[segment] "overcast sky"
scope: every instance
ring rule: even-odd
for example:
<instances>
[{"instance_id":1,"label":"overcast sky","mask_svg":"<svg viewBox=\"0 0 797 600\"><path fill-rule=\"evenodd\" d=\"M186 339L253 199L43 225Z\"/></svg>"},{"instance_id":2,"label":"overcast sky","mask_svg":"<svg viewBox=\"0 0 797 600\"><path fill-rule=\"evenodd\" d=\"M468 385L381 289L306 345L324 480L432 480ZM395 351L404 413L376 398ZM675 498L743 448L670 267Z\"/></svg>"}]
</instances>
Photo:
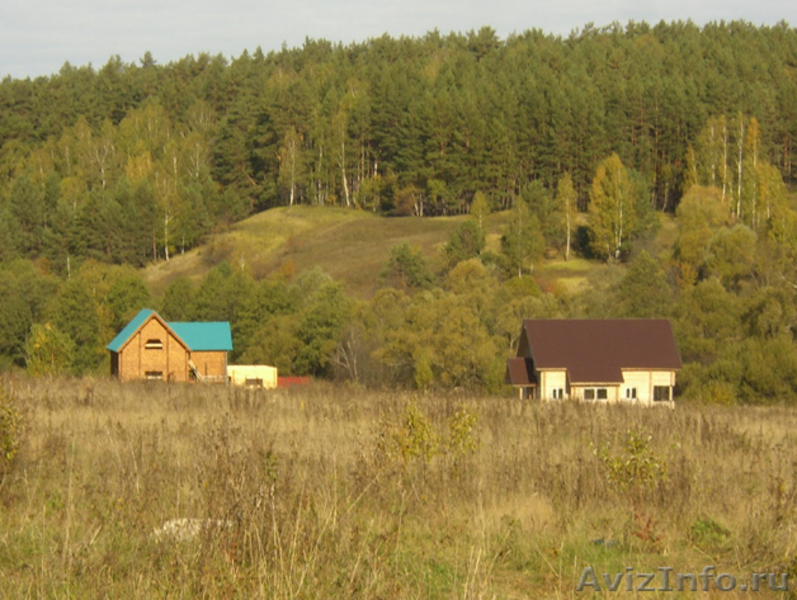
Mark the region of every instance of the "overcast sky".
<instances>
[{"instance_id":1,"label":"overcast sky","mask_svg":"<svg viewBox=\"0 0 797 600\"><path fill-rule=\"evenodd\" d=\"M349 44L384 35L418 37L435 28L442 33L465 32L491 25L501 38L533 28L564 36L588 23L602 26L614 22L691 20L700 26L711 21L742 19L756 25L772 25L784 19L791 27L797 25L797 3L793 0L543 0L303 0L123 0L0 0L0 77L24 78L57 73L63 64L103 66L111 56L118 54L125 63L137 61L149 50L159 65L203 52L232 58L260 47L266 52L279 49L284 43L289 47L301 46L307 37Z\"/></svg>"}]
</instances>

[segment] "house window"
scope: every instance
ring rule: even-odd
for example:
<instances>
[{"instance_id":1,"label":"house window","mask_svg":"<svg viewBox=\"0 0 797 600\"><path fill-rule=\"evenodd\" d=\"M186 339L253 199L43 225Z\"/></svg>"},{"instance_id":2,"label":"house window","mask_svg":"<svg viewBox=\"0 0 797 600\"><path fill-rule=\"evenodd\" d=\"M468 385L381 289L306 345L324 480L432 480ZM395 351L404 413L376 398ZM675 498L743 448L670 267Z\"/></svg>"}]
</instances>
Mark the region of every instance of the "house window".
<instances>
[{"instance_id":1,"label":"house window","mask_svg":"<svg viewBox=\"0 0 797 600\"><path fill-rule=\"evenodd\" d=\"M552 391L552 398L555 399L563 399L564 397L564 392L563 388L554 388Z\"/></svg>"},{"instance_id":2,"label":"house window","mask_svg":"<svg viewBox=\"0 0 797 600\"><path fill-rule=\"evenodd\" d=\"M584 388L584 400L608 400L608 392L607 388Z\"/></svg>"},{"instance_id":3,"label":"house window","mask_svg":"<svg viewBox=\"0 0 797 600\"><path fill-rule=\"evenodd\" d=\"M161 371L146 371L145 374L145 378L148 380L162 380L163 378L163 372Z\"/></svg>"},{"instance_id":4,"label":"house window","mask_svg":"<svg viewBox=\"0 0 797 600\"><path fill-rule=\"evenodd\" d=\"M637 390L634 386L634 388L626 388L626 396L625 394L626 399L636 399L637 397Z\"/></svg>"},{"instance_id":5,"label":"house window","mask_svg":"<svg viewBox=\"0 0 797 600\"><path fill-rule=\"evenodd\" d=\"M667 401L671 400L671 390L670 386L654 386L653 391L653 397L654 401Z\"/></svg>"},{"instance_id":6,"label":"house window","mask_svg":"<svg viewBox=\"0 0 797 600\"><path fill-rule=\"evenodd\" d=\"M157 350L163 349L163 342L159 339L148 339L145 344L145 349L159 349Z\"/></svg>"}]
</instances>

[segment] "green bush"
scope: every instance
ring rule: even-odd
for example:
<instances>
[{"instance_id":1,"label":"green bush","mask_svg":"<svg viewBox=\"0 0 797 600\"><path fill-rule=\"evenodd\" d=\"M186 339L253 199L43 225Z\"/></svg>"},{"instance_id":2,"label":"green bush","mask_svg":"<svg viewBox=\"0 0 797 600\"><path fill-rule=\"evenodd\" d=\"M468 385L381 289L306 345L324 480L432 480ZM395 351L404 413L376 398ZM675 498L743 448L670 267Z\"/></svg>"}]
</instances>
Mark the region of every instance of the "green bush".
<instances>
[{"instance_id":1,"label":"green bush","mask_svg":"<svg viewBox=\"0 0 797 600\"><path fill-rule=\"evenodd\" d=\"M612 453L610 444L603 445L599 448L592 448L594 454L602 464L608 481L612 486L636 499L640 498L660 481L667 480L667 465L664 457L658 454L651 448L652 436L646 432L631 429L626 432L625 448L619 452Z\"/></svg>"},{"instance_id":2,"label":"green bush","mask_svg":"<svg viewBox=\"0 0 797 600\"><path fill-rule=\"evenodd\" d=\"M731 533L711 518L707 516L699 516L692 524L689 531L689 539L698 547L705 550L713 550L718 548L727 540Z\"/></svg>"}]
</instances>

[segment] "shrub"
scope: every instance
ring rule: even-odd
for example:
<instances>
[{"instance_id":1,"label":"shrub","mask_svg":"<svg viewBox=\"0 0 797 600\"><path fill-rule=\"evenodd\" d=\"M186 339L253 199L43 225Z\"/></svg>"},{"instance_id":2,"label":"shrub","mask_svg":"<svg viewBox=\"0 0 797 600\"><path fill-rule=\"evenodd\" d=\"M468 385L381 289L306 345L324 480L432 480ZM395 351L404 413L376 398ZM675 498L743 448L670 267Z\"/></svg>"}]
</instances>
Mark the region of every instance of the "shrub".
<instances>
[{"instance_id":1,"label":"shrub","mask_svg":"<svg viewBox=\"0 0 797 600\"><path fill-rule=\"evenodd\" d=\"M468 410L467 406L462 404L453 415L449 418L448 425L448 431L447 448L455 461L457 461L470 454L474 453L478 448L478 441L476 435L476 427L478 423L478 418L476 414Z\"/></svg>"},{"instance_id":2,"label":"shrub","mask_svg":"<svg viewBox=\"0 0 797 600\"><path fill-rule=\"evenodd\" d=\"M406 408L401 424L397 427L387 426L380 436L379 448L388 456L404 465L413 461L418 461L426 466L438 452L439 444L439 436L435 431L429 419L419 408L416 403L412 402Z\"/></svg>"},{"instance_id":3,"label":"shrub","mask_svg":"<svg viewBox=\"0 0 797 600\"><path fill-rule=\"evenodd\" d=\"M634 497L642 496L646 490L651 489L658 481L667 479L667 467L664 459L655 453L650 446L652 439L651 435L633 430L628 430L625 448L621 454L613 456L609 453L610 445L606 444L599 449L593 448L593 452L603 465L606 476L610 484Z\"/></svg>"},{"instance_id":4,"label":"shrub","mask_svg":"<svg viewBox=\"0 0 797 600\"><path fill-rule=\"evenodd\" d=\"M706 516L700 516L694 520L689 530L689 540L698 547L705 550L714 550L720 547L727 539L730 536L731 532L719 524L710 517Z\"/></svg>"}]
</instances>

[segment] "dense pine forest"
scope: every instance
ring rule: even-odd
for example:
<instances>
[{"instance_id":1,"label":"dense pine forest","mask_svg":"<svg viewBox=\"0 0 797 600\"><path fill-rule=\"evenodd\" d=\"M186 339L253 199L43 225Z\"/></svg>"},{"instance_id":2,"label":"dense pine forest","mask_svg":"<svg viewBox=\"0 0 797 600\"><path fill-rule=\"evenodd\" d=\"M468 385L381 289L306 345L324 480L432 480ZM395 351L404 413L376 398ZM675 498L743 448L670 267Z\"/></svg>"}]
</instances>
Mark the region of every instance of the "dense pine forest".
<instances>
[{"instance_id":1,"label":"dense pine forest","mask_svg":"<svg viewBox=\"0 0 797 600\"><path fill-rule=\"evenodd\" d=\"M685 367L679 387L684 394L721 402L797 400L797 270L797 221L790 189L797 181L792 159L797 135L797 31L785 23L765 28L742 23L587 26L565 38L532 30L500 40L493 31L394 39L387 36L348 46L307 39L304 46L266 54L258 49L233 59L201 54L162 66L148 53L135 65L113 57L101 68L65 64L57 75L29 80L4 79L0 89L0 363L42 374L103 372L103 345L142 305L157 306L168 319L230 319L238 359L276 363L283 372L353 379L366 384L501 389L505 357L512 352L523 316L673 318ZM263 278L225 262L199 281L178 279L155 299L135 268L172 259L252 214L277 207L300 205L370 211L386 218L460 216L435 269L427 256L409 244L394 247L381 275L379 292L368 300L349 297L339 283L318 270L294 274L288 267ZM589 277L578 291L541 283L538 276L546 261L589 265ZM489 229L490 215L506 213L499 231Z\"/></svg>"}]
</instances>

